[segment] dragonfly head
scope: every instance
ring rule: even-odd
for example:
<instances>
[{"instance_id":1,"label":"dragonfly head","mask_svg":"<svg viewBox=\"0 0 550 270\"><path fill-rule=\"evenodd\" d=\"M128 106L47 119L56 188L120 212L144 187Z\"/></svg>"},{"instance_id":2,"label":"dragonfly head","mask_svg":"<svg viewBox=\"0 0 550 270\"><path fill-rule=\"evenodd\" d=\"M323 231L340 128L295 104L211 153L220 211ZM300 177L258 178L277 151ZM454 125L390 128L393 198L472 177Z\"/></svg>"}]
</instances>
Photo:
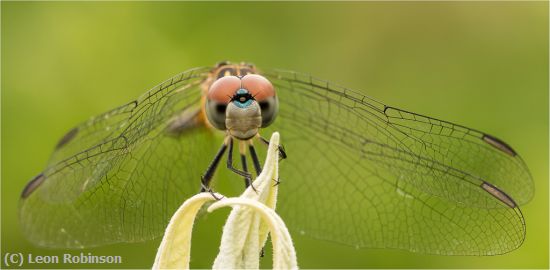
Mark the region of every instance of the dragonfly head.
<instances>
[{"instance_id":1,"label":"dragonfly head","mask_svg":"<svg viewBox=\"0 0 550 270\"><path fill-rule=\"evenodd\" d=\"M215 128L222 130L228 130L231 135L239 139L248 139L254 136L258 133L259 128L267 127L275 120L278 110L278 100L273 86L267 79L260 75L254 74L249 74L241 77L235 76L225 76L218 79L210 86L207 95L205 109L208 120Z\"/></svg>"}]
</instances>

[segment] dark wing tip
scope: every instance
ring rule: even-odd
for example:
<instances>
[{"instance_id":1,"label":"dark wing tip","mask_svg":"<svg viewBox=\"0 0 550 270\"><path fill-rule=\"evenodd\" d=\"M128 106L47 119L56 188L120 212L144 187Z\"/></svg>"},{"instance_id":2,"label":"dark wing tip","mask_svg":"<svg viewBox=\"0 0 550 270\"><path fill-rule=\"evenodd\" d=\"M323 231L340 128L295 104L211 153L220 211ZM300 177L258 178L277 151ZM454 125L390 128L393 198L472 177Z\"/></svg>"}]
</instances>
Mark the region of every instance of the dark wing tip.
<instances>
[{"instance_id":1,"label":"dark wing tip","mask_svg":"<svg viewBox=\"0 0 550 270\"><path fill-rule=\"evenodd\" d=\"M66 133L59 141L56 146L56 150L67 144L69 142L77 135L79 130L78 130L77 126Z\"/></svg>"},{"instance_id":2,"label":"dark wing tip","mask_svg":"<svg viewBox=\"0 0 550 270\"><path fill-rule=\"evenodd\" d=\"M21 196L22 199L24 199L28 197L30 195L43 183L46 178L43 173L40 173L30 181L27 184L23 190Z\"/></svg>"},{"instance_id":3,"label":"dark wing tip","mask_svg":"<svg viewBox=\"0 0 550 270\"><path fill-rule=\"evenodd\" d=\"M502 151L511 156L516 156L517 154L508 144L497 138L487 134L483 134L482 140L494 147Z\"/></svg>"},{"instance_id":4,"label":"dark wing tip","mask_svg":"<svg viewBox=\"0 0 550 270\"><path fill-rule=\"evenodd\" d=\"M489 183L484 181L481 185L482 188L491 195L507 205L511 208L515 208L517 205L513 199L503 191L498 188L495 186Z\"/></svg>"}]
</instances>

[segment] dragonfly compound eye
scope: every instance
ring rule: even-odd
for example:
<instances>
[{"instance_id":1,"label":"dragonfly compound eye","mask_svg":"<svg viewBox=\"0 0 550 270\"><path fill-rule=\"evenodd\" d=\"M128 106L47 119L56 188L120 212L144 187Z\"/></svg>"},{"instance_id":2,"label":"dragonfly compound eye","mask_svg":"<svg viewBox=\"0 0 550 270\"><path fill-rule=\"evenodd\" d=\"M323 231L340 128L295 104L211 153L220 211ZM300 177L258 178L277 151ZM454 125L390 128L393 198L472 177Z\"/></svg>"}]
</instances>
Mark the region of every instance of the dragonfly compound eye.
<instances>
[{"instance_id":1,"label":"dragonfly compound eye","mask_svg":"<svg viewBox=\"0 0 550 270\"><path fill-rule=\"evenodd\" d=\"M277 115L278 111L278 99L274 88L270 81L264 77L260 75L254 74L248 74L241 79L242 84L242 88L247 89L258 103L259 103L261 111L262 122L261 127L266 127L270 125L275 119Z\"/></svg>"},{"instance_id":2,"label":"dragonfly compound eye","mask_svg":"<svg viewBox=\"0 0 550 270\"><path fill-rule=\"evenodd\" d=\"M219 79L214 82L209 89L207 95L206 100L206 104L205 109L208 120L215 128L222 130L226 129L225 123L226 117L226 109L228 104L231 100L235 93L241 86L241 82L239 78L235 76L227 76Z\"/></svg>"}]
</instances>

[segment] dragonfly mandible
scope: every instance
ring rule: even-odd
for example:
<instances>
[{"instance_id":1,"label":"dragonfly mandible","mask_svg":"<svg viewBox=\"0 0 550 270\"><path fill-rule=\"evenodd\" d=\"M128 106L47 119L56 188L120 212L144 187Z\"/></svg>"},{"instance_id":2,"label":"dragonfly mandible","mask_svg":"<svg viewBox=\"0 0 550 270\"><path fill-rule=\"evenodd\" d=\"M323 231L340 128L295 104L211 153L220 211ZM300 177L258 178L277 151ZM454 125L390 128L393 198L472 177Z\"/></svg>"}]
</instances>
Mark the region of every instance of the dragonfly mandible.
<instances>
[{"instance_id":1,"label":"dragonfly mandible","mask_svg":"<svg viewBox=\"0 0 550 270\"><path fill-rule=\"evenodd\" d=\"M94 117L70 130L59 141L45 169L27 184L23 191L19 210L22 231L31 242L40 246L70 248L84 248L112 243L145 241L162 235L171 215L184 200L200 190L208 190L221 150L214 154L219 141L213 134L225 132L222 149L238 141L242 165L246 165L244 154L248 146L257 173L262 169L251 142L265 132L279 131L291 158L280 165L280 175L284 181L280 188L278 211L292 232L362 248L392 248L432 254L459 255L490 255L507 253L519 247L525 239L526 225L519 206L529 201L534 194L534 184L526 164L514 149L496 137L471 128L389 106L355 91L300 73L281 70L262 70L250 64L222 62L215 66L191 69L168 79L131 102ZM250 172L232 168L250 184Z\"/></svg>"}]
</instances>

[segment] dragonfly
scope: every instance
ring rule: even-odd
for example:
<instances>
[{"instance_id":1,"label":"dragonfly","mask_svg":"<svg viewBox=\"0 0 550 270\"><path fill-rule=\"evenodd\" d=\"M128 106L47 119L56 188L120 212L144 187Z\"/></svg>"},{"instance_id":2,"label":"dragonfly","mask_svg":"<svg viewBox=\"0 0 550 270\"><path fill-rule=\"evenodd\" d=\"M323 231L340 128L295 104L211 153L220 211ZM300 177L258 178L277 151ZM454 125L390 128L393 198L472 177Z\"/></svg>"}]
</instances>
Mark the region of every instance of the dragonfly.
<instances>
[{"instance_id":1,"label":"dragonfly","mask_svg":"<svg viewBox=\"0 0 550 270\"><path fill-rule=\"evenodd\" d=\"M386 105L359 92L298 72L274 69L261 69L249 63L221 62L213 66L190 69L163 82L134 100L90 119L69 130L58 142L45 169L28 183L21 194L19 215L22 231L28 240L38 246L61 248L84 248L123 242L141 242L161 236L172 214L184 200L200 191L210 191L212 183L226 172L245 180L249 186L252 173L247 170L247 160L251 159L258 174L262 169L254 145L262 140L260 134L280 133L285 147L280 153L289 157L281 163L278 212L293 233L361 248L401 249L419 253L449 255L491 255L508 253L521 246L526 236L526 223L519 206L530 201L534 193L534 184L526 163L510 145L492 135L460 125ZM240 167L232 163L232 143L238 144L241 161ZM216 169L227 148L231 149L227 158L229 170Z\"/></svg>"}]
</instances>

